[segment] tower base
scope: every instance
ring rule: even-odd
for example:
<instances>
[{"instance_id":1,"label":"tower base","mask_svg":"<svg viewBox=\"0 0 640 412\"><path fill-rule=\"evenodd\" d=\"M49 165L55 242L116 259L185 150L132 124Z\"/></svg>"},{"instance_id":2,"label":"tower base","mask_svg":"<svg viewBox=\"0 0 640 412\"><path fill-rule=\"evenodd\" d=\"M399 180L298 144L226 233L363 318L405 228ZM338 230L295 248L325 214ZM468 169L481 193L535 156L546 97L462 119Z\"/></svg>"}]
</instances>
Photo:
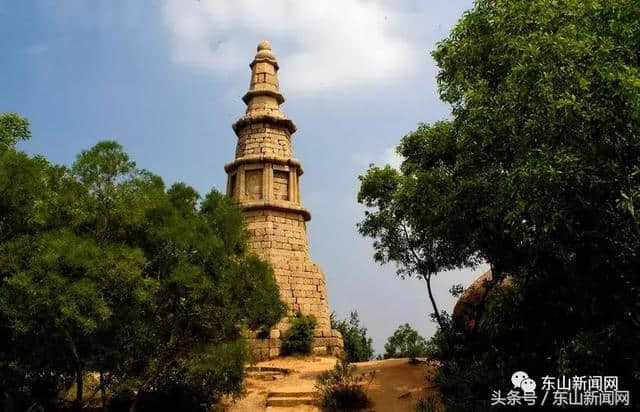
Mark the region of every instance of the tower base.
<instances>
[{"instance_id":1,"label":"tower base","mask_svg":"<svg viewBox=\"0 0 640 412\"><path fill-rule=\"evenodd\" d=\"M281 346L282 348L282 337L284 334L278 329L274 328L269 332L269 336L264 337L259 334L253 333L247 338L248 348L252 358L258 361L276 358L282 355ZM312 348L312 355L330 355L339 356L343 350L343 341L340 332L336 330L315 330Z\"/></svg>"}]
</instances>

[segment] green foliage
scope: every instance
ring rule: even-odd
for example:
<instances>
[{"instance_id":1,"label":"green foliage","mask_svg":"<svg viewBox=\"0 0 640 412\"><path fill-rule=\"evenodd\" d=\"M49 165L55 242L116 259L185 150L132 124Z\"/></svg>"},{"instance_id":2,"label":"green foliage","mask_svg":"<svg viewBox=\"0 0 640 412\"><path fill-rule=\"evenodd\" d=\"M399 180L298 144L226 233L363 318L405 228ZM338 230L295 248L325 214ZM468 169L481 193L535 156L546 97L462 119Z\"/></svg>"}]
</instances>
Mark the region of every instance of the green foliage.
<instances>
[{"instance_id":1,"label":"green foliage","mask_svg":"<svg viewBox=\"0 0 640 412\"><path fill-rule=\"evenodd\" d=\"M399 326L391 337L390 336L384 346L385 348L384 359L395 358L408 358L414 361L420 357L426 357L430 352L429 345L425 339L407 323Z\"/></svg>"},{"instance_id":2,"label":"green foliage","mask_svg":"<svg viewBox=\"0 0 640 412\"><path fill-rule=\"evenodd\" d=\"M334 370L326 371L319 375L316 380L316 387L320 394L322 405L329 410L334 410L339 411L365 409L371 405L371 400L369 399L365 385L365 381L368 377L367 387L375 377L375 372L368 374L357 374L357 370L356 366L351 364L346 358L338 359Z\"/></svg>"},{"instance_id":3,"label":"green foliage","mask_svg":"<svg viewBox=\"0 0 640 412\"><path fill-rule=\"evenodd\" d=\"M514 370L526 370L531 376L558 375L618 375L622 384L633 393L640 391L640 355L633 343L640 340L640 236L637 217L640 155L640 65L637 52L640 48L640 3L626 0L478 0L432 53L440 69L438 81L441 98L452 106L452 119L422 126L402 139L398 152L405 158L400 171L372 166L362 180L359 200L371 208L360 225L361 233L375 238L376 260L397 262L405 272L418 274L487 261L495 274L489 288L494 289L507 274L513 278L511 291L490 291L480 311L477 327L469 331L455 319L442 318L435 341L443 365L437 377L448 411L489 409L486 399L492 390L506 387Z\"/></svg>"},{"instance_id":4,"label":"green foliage","mask_svg":"<svg viewBox=\"0 0 640 412\"><path fill-rule=\"evenodd\" d=\"M331 328L340 331L342 335L344 346L344 355L348 362L357 362L368 361L373 357L374 351L372 345L372 339L367 336L367 329L360 325L360 320L356 311L350 313L348 320L336 320L333 313L331 315Z\"/></svg>"},{"instance_id":5,"label":"green foliage","mask_svg":"<svg viewBox=\"0 0 640 412\"><path fill-rule=\"evenodd\" d=\"M22 410L35 403L45 406L54 402L56 394L74 382L78 388L75 406L80 408L93 394L82 392L84 375L94 370L105 375L104 387L108 393L137 392L136 406L141 408L152 399L162 399L166 405L192 398L209 406L224 394L238 394L242 391L243 365L246 358L241 328L270 328L285 312L270 266L248 253L241 212L231 200L213 190L198 204L199 195L192 187L179 183L166 190L161 178L137 167L118 143L107 140L80 154L72 168L52 165L41 157L30 157L11 148L0 153L0 376L0 391ZM16 133L3 129L0 136ZM176 398L169 403L167 392Z\"/></svg>"},{"instance_id":6,"label":"green foliage","mask_svg":"<svg viewBox=\"0 0 640 412\"><path fill-rule=\"evenodd\" d=\"M144 412L167 411L195 411L208 412L210 406L222 396L229 393L237 395L242 393L246 355L245 343L242 339L237 341L209 347L200 353L187 360L180 361L170 373L165 374L155 381L152 391L145 392L138 401L137 410ZM130 403L120 401L121 405L130 405ZM128 398L126 392L119 397ZM112 408L116 409L117 403Z\"/></svg>"},{"instance_id":7,"label":"green foliage","mask_svg":"<svg viewBox=\"0 0 640 412\"><path fill-rule=\"evenodd\" d=\"M14 149L18 141L30 139L31 135L29 128L29 121L14 113L0 113L0 154L8 150Z\"/></svg>"},{"instance_id":8,"label":"green foliage","mask_svg":"<svg viewBox=\"0 0 640 412\"><path fill-rule=\"evenodd\" d=\"M298 312L295 318L291 320L290 328L286 332L283 337L282 344L282 350L283 354L288 355L294 354L305 355L311 354L315 328L317 323L315 317L311 315L305 316Z\"/></svg>"}]
</instances>

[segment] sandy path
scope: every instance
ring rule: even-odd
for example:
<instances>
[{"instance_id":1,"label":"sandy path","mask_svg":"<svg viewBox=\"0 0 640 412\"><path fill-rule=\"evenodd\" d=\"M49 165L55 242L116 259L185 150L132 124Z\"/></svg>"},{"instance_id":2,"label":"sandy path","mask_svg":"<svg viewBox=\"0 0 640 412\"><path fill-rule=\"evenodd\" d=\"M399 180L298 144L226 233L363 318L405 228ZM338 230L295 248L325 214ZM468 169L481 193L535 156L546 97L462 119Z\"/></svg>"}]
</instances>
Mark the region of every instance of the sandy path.
<instances>
[{"instance_id":1,"label":"sandy path","mask_svg":"<svg viewBox=\"0 0 640 412\"><path fill-rule=\"evenodd\" d=\"M396 412L414 411L416 402L421 398L435 390L425 377L433 371L431 367L424 364L412 365L405 359L390 359L388 360L364 362L355 364L360 372L375 372L375 376L368 387L368 393L373 402L372 411ZM260 362L255 366L284 368L292 370L291 374L267 381L248 378L246 382L247 395L234 403L228 403L227 410L231 412L253 412L257 411L290 412L312 412L320 411L318 407L308 406L298 406L294 408L274 407L268 408L264 407L268 392L309 392L314 390L316 376L323 371L332 369L336 363L336 359L332 357L312 357L308 358L283 358Z\"/></svg>"},{"instance_id":2,"label":"sandy path","mask_svg":"<svg viewBox=\"0 0 640 412\"><path fill-rule=\"evenodd\" d=\"M373 411L395 412L415 411L415 406L419 399L423 398L437 389L425 378L433 372L432 367L422 364L415 365L409 364L408 359L390 359L386 360L366 362L356 364L360 372L368 372L375 371L375 377L368 388L368 394L373 402Z\"/></svg>"}]
</instances>

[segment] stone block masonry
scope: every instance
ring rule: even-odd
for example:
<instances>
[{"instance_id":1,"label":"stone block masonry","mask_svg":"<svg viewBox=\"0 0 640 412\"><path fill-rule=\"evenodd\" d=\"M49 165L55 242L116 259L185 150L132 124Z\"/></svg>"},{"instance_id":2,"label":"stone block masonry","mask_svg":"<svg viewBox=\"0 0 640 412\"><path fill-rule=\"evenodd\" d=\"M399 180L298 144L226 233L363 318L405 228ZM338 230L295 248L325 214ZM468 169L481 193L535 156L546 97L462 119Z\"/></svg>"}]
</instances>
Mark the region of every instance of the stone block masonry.
<instances>
[{"instance_id":1,"label":"stone block masonry","mask_svg":"<svg viewBox=\"0 0 640 412\"><path fill-rule=\"evenodd\" d=\"M227 192L237 200L242 209L250 236L249 245L250 250L269 262L273 268L282 299L289 307L287 315L266 337L251 332L249 341L257 359L277 357L280 353L282 335L289 329L290 319L298 313L315 316L317 324L314 340L314 353L336 353L342 350L343 344L339 331L331 330L326 284L323 272L309 257L306 228L306 224L311 218L310 212L300 205L299 179L303 172L300 162L292 156L292 136L297 127L279 110L284 98L280 92L277 74L279 67L269 43L263 40L258 46L256 55L250 66L252 70L249 90L242 99L247 105L246 113L232 126L238 138L235 160L224 167L228 174Z\"/></svg>"}]
</instances>

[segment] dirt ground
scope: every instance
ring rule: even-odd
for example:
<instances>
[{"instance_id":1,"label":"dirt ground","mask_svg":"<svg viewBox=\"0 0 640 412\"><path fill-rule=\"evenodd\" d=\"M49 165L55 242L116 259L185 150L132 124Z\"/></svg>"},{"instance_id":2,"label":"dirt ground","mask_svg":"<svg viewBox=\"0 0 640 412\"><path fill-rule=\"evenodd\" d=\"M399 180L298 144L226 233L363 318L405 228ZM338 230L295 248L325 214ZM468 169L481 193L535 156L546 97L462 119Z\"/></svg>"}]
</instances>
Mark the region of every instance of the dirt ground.
<instances>
[{"instance_id":1,"label":"dirt ground","mask_svg":"<svg viewBox=\"0 0 640 412\"><path fill-rule=\"evenodd\" d=\"M366 362L357 364L359 371L365 372L376 371L375 377L368 389L368 393L373 402L373 410L388 412L415 411L415 406L418 400L434 393L436 389L432 383L427 380L427 376L432 376L434 371L432 367L425 364L411 365L407 359L391 359L386 360Z\"/></svg>"},{"instance_id":2,"label":"dirt ground","mask_svg":"<svg viewBox=\"0 0 640 412\"><path fill-rule=\"evenodd\" d=\"M375 376L368 386L368 393L373 402L372 408L367 410L372 411L397 412L414 411L417 401L436 390L426 377L431 375L433 371L432 367L423 363L415 365L410 365L408 359L391 359L385 360L356 363L359 372L366 373L375 371ZM315 391L315 379L318 374L335 366L336 358L332 357L311 357L309 358L283 358L257 363L258 367L272 367L290 369L290 374L276 377L272 380L263 380L249 377L246 382L247 396L233 402L227 402L227 411L234 412L270 411L277 412L302 412L321 411L317 406L301 405L293 407L266 407L265 403L269 392L308 392Z\"/></svg>"}]
</instances>

